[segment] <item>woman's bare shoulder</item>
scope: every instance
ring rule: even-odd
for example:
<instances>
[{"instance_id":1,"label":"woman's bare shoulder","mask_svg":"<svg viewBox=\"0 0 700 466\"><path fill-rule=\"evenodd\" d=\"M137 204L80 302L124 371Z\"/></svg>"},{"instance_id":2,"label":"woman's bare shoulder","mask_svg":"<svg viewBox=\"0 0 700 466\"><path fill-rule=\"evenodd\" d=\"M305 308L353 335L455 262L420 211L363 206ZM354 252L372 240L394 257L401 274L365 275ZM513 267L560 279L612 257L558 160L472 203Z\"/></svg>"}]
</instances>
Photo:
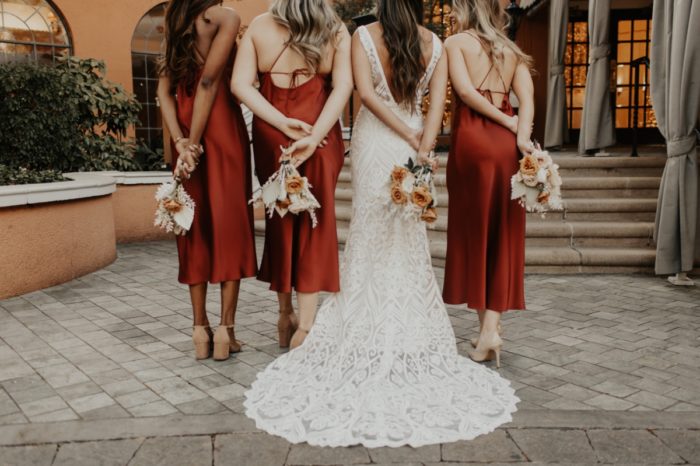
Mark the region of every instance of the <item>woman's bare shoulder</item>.
<instances>
[{"instance_id":1,"label":"woman's bare shoulder","mask_svg":"<svg viewBox=\"0 0 700 466\"><path fill-rule=\"evenodd\" d=\"M202 14L202 18L217 25L239 23L241 19L238 13L232 8L220 5L215 5L210 7Z\"/></svg>"}]
</instances>

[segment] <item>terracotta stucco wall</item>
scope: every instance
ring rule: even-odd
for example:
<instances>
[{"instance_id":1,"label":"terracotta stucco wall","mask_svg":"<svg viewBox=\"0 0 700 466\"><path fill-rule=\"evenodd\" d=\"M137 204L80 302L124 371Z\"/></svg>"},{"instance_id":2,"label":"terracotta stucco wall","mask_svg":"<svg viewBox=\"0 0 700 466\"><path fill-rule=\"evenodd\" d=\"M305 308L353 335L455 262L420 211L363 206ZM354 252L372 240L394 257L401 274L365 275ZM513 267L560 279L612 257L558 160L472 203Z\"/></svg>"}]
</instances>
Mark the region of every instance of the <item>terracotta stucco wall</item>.
<instances>
[{"instance_id":1,"label":"terracotta stucco wall","mask_svg":"<svg viewBox=\"0 0 700 466\"><path fill-rule=\"evenodd\" d=\"M75 56L103 59L107 64L109 79L123 84L126 89L132 90L131 40L135 27L143 16L153 7L160 4L163 0L54 0L54 3L63 15L72 36ZM235 8L242 17L244 25L248 24L253 18L267 9L268 0L235 0L225 2L226 5Z\"/></svg>"}]
</instances>

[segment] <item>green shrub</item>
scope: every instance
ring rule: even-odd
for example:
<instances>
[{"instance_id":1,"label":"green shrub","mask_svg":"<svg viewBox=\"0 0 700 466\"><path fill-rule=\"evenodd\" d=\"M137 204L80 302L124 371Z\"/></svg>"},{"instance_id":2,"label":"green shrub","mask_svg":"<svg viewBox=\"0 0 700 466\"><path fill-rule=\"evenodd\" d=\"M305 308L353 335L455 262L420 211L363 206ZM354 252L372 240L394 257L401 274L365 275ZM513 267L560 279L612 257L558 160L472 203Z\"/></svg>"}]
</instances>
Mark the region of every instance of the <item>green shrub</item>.
<instances>
[{"instance_id":1,"label":"green shrub","mask_svg":"<svg viewBox=\"0 0 700 466\"><path fill-rule=\"evenodd\" d=\"M55 170L29 170L25 168L10 168L0 164L0 186L13 185L54 182L59 181L66 181L66 180L61 173Z\"/></svg>"},{"instance_id":2,"label":"green shrub","mask_svg":"<svg viewBox=\"0 0 700 466\"><path fill-rule=\"evenodd\" d=\"M144 156L145 149L127 136L128 129L138 123L138 114L141 107L132 94L128 93L119 85L105 80L105 64L98 60L63 57L56 66L47 66L13 63L0 65L0 163L15 173L25 173L21 170L38 172L49 170L60 172L108 170L146 170L163 166L162 160L156 161L153 155Z\"/></svg>"}]
</instances>

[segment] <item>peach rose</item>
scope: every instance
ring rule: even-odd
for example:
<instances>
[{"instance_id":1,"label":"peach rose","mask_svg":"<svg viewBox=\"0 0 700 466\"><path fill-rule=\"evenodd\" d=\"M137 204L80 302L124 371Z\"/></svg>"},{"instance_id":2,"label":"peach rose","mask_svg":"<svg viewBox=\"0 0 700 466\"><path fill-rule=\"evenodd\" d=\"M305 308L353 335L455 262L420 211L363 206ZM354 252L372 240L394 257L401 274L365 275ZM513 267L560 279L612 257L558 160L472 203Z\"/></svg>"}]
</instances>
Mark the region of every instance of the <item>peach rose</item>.
<instances>
[{"instance_id":1,"label":"peach rose","mask_svg":"<svg viewBox=\"0 0 700 466\"><path fill-rule=\"evenodd\" d=\"M278 200L276 203L277 207L281 209L287 209L291 204L291 200L288 198L283 199L285 200Z\"/></svg>"},{"instance_id":2,"label":"peach rose","mask_svg":"<svg viewBox=\"0 0 700 466\"><path fill-rule=\"evenodd\" d=\"M435 208L430 207L425 210L421 216L421 220L425 221L426 223L431 224L435 222L436 221L438 216Z\"/></svg>"},{"instance_id":3,"label":"peach rose","mask_svg":"<svg viewBox=\"0 0 700 466\"><path fill-rule=\"evenodd\" d=\"M401 183L406 177L408 173L407 169L403 167L395 166L391 174L391 178L394 183Z\"/></svg>"},{"instance_id":4,"label":"peach rose","mask_svg":"<svg viewBox=\"0 0 700 466\"><path fill-rule=\"evenodd\" d=\"M405 192L401 188L400 184L393 184L391 187L391 198L393 203L398 205L402 205L407 203L408 199Z\"/></svg>"},{"instance_id":5,"label":"peach rose","mask_svg":"<svg viewBox=\"0 0 700 466\"><path fill-rule=\"evenodd\" d=\"M542 191L544 192L539 193L538 198L537 197L538 202L543 204L547 202L549 202L548 201L550 197L550 193L546 191Z\"/></svg>"},{"instance_id":6,"label":"peach rose","mask_svg":"<svg viewBox=\"0 0 700 466\"><path fill-rule=\"evenodd\" d=\"M523 175L530 176L535 176L539 169L539 163L536 157L530 154L523 157L520 161L520 171Z\"/></svg>"},{"instance_id":7,"label":"peach rose","mask_svg":"<svg viewBox=\"0 0 700 466\"><path fill-rule=\"evenodd\" d=\"M428 206L432 203L433 199L431 194L429 190L426 186L422 185L415 188L412 193L412 201L415 205L419 207L424 208Z\"/></svg>"},{"instance_id":8,"label":"peach rose","mask_svg":"<svg viewBox=\"0 0 700 466\"><path fill-rule=\"evenodd\" d=\"M291 176L286 179L286 189L287 193L292 194L297 194L301 192L304 186L304 182L302 178L298 176Z\"/></svg>"},{"instance_id":9,"label":"peach rose","mask_svg":"<svg viewBox=\"0 0 700 466\"><path fill-rule=\"evenodd\" d=\"M169 200L163 202L163 206L168 212L175 213L180 212L183 206L177 201L173 199L169 199Z\"/></svg>"}]
</instances>

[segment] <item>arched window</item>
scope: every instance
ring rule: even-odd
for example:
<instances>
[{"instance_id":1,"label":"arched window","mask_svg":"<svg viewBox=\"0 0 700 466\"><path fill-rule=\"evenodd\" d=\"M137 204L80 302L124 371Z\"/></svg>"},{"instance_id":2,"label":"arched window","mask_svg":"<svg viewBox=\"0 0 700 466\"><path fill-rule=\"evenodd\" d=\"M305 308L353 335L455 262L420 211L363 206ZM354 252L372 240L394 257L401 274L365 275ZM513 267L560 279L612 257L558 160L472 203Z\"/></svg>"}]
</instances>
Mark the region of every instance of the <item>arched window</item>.
<instances>
[{"instance_id":1,"label":"arched window","mask_svg":"<svg viewBox=\"0 0 700 466\"><path fill-rule=\"evenodd\" d=\"M57 57L64 53L72 53L72 45L69 32L62 17L56 8L48 0L0 0L0 63L23 61L38 63L54 63Z\"/></svg>"},{"instance_id":2,"label":"arched window","mask_svg":"<svg viewBox=\"0 0 700 466\"><path fill-rule=\"evenodd\" d=\"M163 136L162 121L157 99L157 86L158 82L157 63L164 37L164 21L166 6L165 2L154 7L140 20L133 35L131 48L132 56L133 88L138 100L142 106L140 117L140 124L136 130L136 137L142 140L153 150L163 148Z\"/></svg>"}]
</instances>

